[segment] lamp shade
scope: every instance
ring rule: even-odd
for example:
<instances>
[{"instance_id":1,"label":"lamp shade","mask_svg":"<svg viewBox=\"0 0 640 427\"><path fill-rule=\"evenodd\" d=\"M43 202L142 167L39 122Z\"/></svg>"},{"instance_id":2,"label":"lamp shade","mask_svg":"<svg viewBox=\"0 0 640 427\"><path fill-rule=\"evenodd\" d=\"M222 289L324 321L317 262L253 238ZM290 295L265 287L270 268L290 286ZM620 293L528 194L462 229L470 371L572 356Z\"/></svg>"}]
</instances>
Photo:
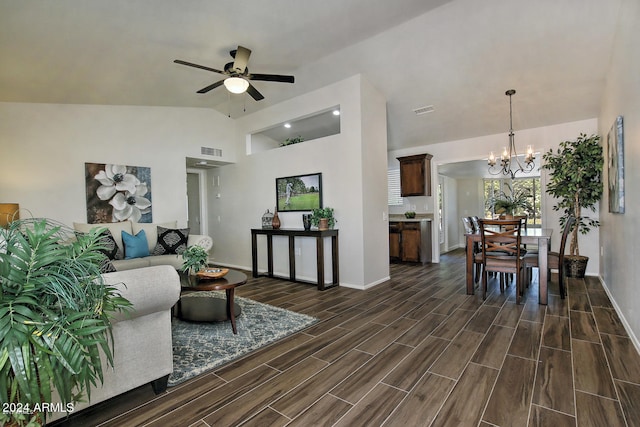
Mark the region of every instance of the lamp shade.
<instances>
[{"instance_id":1,"label":"lamp shade","mask_svg":"<svg viewBox=\"0 0 640 427\"><path fill-rule=\"evenodd\" d=\"M14 220L19 219L19 204L15 203L0 203L0 227L5 228Z\"/></svg>"},{"instance_id":2,"label":"lamp shade","mask_svg":"<svg viewBox=\"0 0 640 427\"><path fill-rule=\"evenodd\" d=\"M224 80L224 85L229 91L233 93L238 94L245 92L249 86L249 82L247 80L237 77L230 77Z\"/></svg>"}]
</instances>

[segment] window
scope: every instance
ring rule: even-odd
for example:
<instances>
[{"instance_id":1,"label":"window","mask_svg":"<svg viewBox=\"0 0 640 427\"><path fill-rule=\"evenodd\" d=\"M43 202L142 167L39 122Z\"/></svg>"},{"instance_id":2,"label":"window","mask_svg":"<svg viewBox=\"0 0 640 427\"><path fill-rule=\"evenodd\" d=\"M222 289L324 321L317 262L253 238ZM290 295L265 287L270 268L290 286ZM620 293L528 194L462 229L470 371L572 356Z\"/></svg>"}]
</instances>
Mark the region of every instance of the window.
<instances>
[{"instance_id":1,"label":"window","mask_svg":"<svg viewBox=\"0 0 640 427\"><path fill-rule=\"evenodd\" d=\"M502 179L484 179L484 186L485 217L490 218L494 217L495 213L488 205L487 201L496 196L503 191L509 195L509 185L514 191L521 190L525 190L531 195L529 201L534 211L528 211L528 226L541 227L541 218L540 214L541 208L541 196L540 177L534 178Z\"/></svg>"},{"instance_id":2,"label":"window","mask_svg":"<svg viewBox=\"0 0 640 427\"><path fill-rule=\"evenodd\" d=\"M400 169L389 169L388 172L388 206L399 206L403 205L403 199L401 195L400 182Z\"/></svg>"}]
</instances>

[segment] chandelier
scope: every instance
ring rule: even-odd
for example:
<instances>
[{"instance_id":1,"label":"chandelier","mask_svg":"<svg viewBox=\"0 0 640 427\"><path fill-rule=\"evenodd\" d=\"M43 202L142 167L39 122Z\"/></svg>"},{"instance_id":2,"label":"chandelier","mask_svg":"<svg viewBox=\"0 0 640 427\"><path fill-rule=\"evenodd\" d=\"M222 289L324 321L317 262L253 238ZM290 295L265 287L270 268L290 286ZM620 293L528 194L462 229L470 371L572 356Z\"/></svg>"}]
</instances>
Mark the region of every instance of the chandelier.
<instances>
[{"instance_id":1,"label":"chandelier","mask_svg":"<svg viewBox=\"0 0 640 427\"><path fill-rule=\"evenodd\" d=\"M512 106L511 97L517 92L513 89L505 91L505 95L509 96L510 116L509 147L505 147L500 157L500 167L497 166L497 159L492 151L488 159L489 171L492 175L498 175L500 174L514 178L517 172L527 173L533 171L535 166L534 161L535 158L532 146L529 145L522 162L518 157L516 149L512 121Z\"/></svg>"}]
</instances>

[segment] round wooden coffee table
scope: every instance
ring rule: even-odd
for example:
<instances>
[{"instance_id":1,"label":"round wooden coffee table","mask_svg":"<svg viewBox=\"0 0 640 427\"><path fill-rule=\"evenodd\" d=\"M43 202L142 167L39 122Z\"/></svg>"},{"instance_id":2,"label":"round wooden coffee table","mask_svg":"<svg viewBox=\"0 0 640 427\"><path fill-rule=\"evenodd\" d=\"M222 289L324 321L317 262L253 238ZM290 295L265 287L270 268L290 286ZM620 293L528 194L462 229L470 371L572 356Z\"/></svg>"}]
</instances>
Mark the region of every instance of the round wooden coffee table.
<instances>
[{"instance_id":1,"label":"round wooden coffee table","mask_svg":"<svg viewBox=\"0 0 640 427\"><path fill-rule=\"evenodd\" d=\"M201 322L207 322L231 320L232 329L234 334L237 334L235 317L241 314L241 310L238 304L234 302L234 292L236 287L246 283L248 277L243 273L229 268L229 272L221 278L215 279L200 278L196 276L190 276L186 274L181 274L181 297L178 303L177 312L178 318L188 321ZM226 294L226 300L215 297L194 297L182 298L183 295L194 292L207 291L212 291L215 290L224 290Z\"/></svg>"}]
</instances>

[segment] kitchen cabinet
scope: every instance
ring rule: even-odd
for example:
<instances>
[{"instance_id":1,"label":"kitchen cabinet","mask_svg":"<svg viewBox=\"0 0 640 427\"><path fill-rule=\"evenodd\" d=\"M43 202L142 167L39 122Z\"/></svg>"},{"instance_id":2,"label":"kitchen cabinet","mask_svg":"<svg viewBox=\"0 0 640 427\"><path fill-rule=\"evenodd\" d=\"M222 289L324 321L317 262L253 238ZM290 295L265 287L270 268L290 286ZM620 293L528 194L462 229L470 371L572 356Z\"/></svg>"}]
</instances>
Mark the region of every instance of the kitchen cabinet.
<instances>
[{"instance_id":1,"label":"kitchen cabinet","mask_svg":"<svg viewBox=\"0 0 640 427\"><path fill-rule=\"evenodd\" d=\"M427 264L431 262L432 255L431 248L431 220L418 220L416 221L394 221L389 223L389 254L391 262L407 262Z\"/></svg>"},{"instance_id":2,"label":"kitchen cabinet","mask_svg":"<svg viewBox=\"0 0 640 427\"><path fill-rule=\"evenodd\" d=\"M419 154L410 156L398 157L400 164L400 177L401 197L414 196L431 196L431 163L432 155L428 154Z\"/></svg>"}]
</instances>

